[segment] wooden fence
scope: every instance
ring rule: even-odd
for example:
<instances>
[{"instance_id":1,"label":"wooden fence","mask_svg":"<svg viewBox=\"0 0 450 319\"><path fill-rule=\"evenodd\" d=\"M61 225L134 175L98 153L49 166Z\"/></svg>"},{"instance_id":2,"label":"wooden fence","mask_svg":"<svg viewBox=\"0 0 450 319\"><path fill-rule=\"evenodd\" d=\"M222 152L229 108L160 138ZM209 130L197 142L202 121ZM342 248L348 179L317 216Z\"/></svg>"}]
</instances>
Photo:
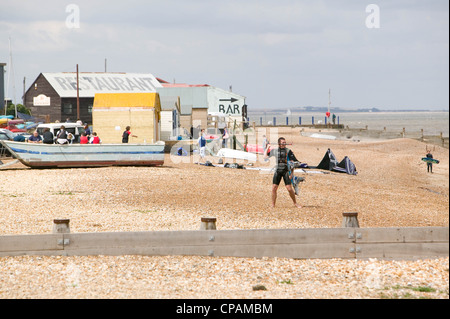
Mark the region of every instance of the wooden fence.
<instances>
[{"instance_id":1,"label":"wooden fence","mask_svg":"<svg viewBox=\"0 0 450 319\"><path fill-rule=\"evenodd\" d=\"M404 259L416 259L449 256L449 227L367 228L343 227L341 228L282 229L218 230L118 232L79 233L59 233L28 235L0 235L0 256L37 255L184 255L250 257L280 257L301 259L318 258L338 258L349 259L353 258Z\"/></svg>"}]
</instances>

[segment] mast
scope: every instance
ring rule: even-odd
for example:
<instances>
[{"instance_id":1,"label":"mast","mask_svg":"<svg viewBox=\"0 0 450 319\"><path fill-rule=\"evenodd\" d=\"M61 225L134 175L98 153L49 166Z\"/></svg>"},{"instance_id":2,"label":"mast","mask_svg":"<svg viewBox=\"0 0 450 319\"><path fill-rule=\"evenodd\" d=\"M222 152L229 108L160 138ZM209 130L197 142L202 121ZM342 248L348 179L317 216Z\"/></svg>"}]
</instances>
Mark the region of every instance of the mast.
<instances>
[{"instance_id":1,"label":"mast","mask_svg":"<svg viewBox=\"0 0 450 319\"><path fill-rule=\"evenodd\" d=\"M8 73L7 83L6 92L6 98L8 98L9 92L9 82L11 73L12 73L13 89L13 93L15 109L15 118L17 118L17 105L15 91L15 81L13 65L12 56L11 39L9 36L9 56L10 54L9 61L10 69ZM6 115L7 106L7 102L5 105L5 113Z\"/></svg>"},{"instance_id":2,"label":"mast","mask_svg":"<svg viewBox=\"0 0 450 319\"><path fill-rule=\"evenodd\" d=\"M80 112L79 95L79 80L78 63L76 66L77 83L77 120L80 119Z\"/></svg>"},{"instance_id":3,"label":"mast","mask_svg":"<svg viewBox=\"0 0 450 319\"><path fill-rule=\"evenodd\" d=\"M0 108L4 108L5 112L5 116L6 115L6 111L5 96L5 92L4 87L5 89L4 75L5 71L4 68L6 65L6 63L1 63L0 61Z\"/></svg>"},{"instance_id":4,"label":"mast","mask_svg":"<svg viewBox=\"0 0 450 319\"><path fill-rule=\"evenodd\" d=\"M328 113L330 113L331 98L331 89L329 89L329 96L328 109Z\"/></svg>"}]
</instances>

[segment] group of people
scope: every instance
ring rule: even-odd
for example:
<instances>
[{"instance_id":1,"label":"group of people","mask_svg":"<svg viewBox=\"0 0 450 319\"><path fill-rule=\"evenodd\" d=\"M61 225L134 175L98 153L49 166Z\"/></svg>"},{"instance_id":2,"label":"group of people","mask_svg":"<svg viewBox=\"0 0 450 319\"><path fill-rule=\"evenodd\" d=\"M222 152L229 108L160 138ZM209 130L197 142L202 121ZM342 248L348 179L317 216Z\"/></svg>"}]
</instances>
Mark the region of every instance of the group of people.
<instances>
[{"instance_id":1,"label":"group of people","mask_svg":"<svg viewBox=\"0 0 450 319\"><path fill-rule=\"evenodd\" d=\"M42 137L36 129L31 136L27 139L22 135L18 135L14 137L14 141L23 142L35 143L54 144L71 144L75 141L75 136L71 133L67 131L64 125L61 125L60 129L55 135L51 132L50 128L44 128L44 133L43 131ZM79 142L81 144L101 144L102 142L100 138L96 132L92 132L87 124L86 124L84 128L84 132L81 134ZM122 143L128 143L130 136L137 137L136 135L132 134L130 130L130 126L127 126L125 130L122 135Z\"/></svg>"},{"instance_id":2,"label":"group of people","mask_svg":"<svg viewBox=\"0 0 450 319\"><path fill-rule=\"evenodd\" d=\"M75 135L67 131L64 125L61 125L60 130L54 135L50 130L50 128L44 128L44 133L43 131L42 137L36 129L27 141L23 135L17 135L14 139L14 141L26 142L32 143L55 144L62 144L60 145L68 144L72 144L75 139ZM87 124L83 133L81 134L79 142L81 144L101 144L101 140L95 131L92 134Z\"/></svg>"},{"instance_id":3,"label":"group of people","mask_svg":"<svg viewBox=\"0 0 450 319\"><path fill-rule=\"evenodd\" d=\"M52 134L49 129L45 129L43 135L44 139L44 143L53 144L49 141L54 140L59 144L72 144L75 138L73 134L66 131L64 125L62 125L56 135L55 139L53 138ZM91 133L91 131L88 125L85 125L84 132L82 132L80 137L79 144L101 144L101 139L98 137L96 132Z\"/></svg>"}]
</instances>

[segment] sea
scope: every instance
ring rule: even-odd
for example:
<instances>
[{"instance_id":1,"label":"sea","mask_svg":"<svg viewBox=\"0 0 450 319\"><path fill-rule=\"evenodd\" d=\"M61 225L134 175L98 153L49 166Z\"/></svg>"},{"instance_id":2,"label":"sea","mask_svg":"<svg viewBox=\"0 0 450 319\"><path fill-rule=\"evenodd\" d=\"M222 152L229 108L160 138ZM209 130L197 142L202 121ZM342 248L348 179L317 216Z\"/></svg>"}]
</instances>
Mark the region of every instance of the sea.
<instances>
[{"instance_id":1,"label":"sea","mask_svg":"<svg viewBox=\"0 0 450 319\"><path fill-rule=\"evenodd\" d=\"M449 111L390 111L388 112L350 112L334 113L336 116L335 124L341 124L352 129L385 130L388 132L402 132L404 128L406 132L413 133L421 133L422 128L424 135L449 137ZM299 125L324 124L328 121L331 121L333 112L328 120L325 113L313 112L306 112L276 111L252 111L248 110L248 117L250 122L255 122L256 125L275 125L293 125Z\"/></svg>"}]
</instances>

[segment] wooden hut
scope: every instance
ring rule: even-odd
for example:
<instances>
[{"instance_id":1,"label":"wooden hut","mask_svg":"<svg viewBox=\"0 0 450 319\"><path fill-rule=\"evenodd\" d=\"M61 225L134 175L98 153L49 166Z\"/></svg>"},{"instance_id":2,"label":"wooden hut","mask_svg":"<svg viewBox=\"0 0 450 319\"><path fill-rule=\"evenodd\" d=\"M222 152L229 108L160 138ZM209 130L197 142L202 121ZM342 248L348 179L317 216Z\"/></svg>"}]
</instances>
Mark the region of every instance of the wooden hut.
<instances>
[{"instance_id":1,"label":"wooden hut","mask_svg":"<svg viewBox=\"0 0 450 319\"><path fill-rule=\"evenodd\" d=\"M160 140L160 119L161 105L158 93L96 93L92 111L93 125L93 129L101 139L103 143L122 143L122 135L128 125L130 126L132 134L138 137L130 137L129 143L153 143Z\"/></svg>"}]
</instances>

